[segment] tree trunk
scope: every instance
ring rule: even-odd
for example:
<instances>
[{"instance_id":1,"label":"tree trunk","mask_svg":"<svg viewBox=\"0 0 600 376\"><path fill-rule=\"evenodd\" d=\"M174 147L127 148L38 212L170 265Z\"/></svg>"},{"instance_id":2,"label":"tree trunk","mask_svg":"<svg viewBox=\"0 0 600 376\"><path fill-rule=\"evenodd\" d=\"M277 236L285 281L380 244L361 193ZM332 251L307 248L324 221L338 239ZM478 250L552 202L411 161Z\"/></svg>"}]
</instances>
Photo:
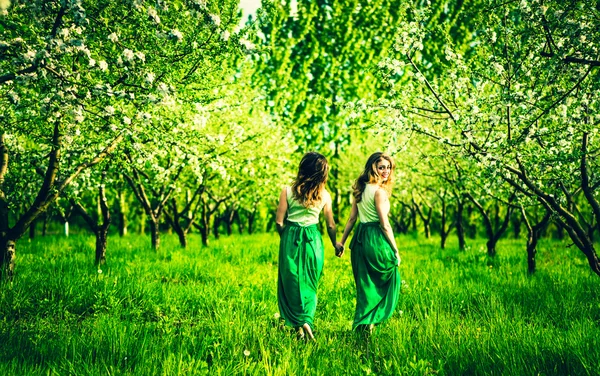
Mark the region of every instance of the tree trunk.
<instances>
[{"instance_id":1,"label":"tree trunk","mask_svg":"<svg viewBox=\"0 0 600 376\"><path fill-rule=\"evenodd\" d=\"M513 230L513 235L514 239L518 239L520 237L521 229L521 217L517 215L513 215L511 221L512 226Z\"/></svg>"},{"instance_id":2,"label":"tree trunk","mask_svg":"<svg viewBox=\"0 0 600 376\"><path fill-rule=\"evenodd\" d=\"M14 278L15 258L15 251L16 241L9 239L6 237L0 237L0 280L6 280L10 281Z\"/></svg>"},{"instance_id":3,"label":"tree trunk","mask_svg":"<svg viewBox=\"0 0 600 376\"><path fill-rule=\"evenodd\" d=\"M219 229L221 220L221 216L219 215L215 215L213 221L213 232L214 238L218 240L220 237Z\"/></svg>"},{"instance_id":4,"label":"tree trunk","mask_svg":"<svg viewBox=\"0 0 600 376\"><path fill-rule=\"evenodd\" d=\"M180 231L176 231L180 244L181 247L183 248L187 248L187 238L186 233L182 230Z\"/></svg>"},{"instance_id":5,"label":"tree trunk","mask_svg":"<svg viewBox=\"0 0 600 376\"><path fill-rule=\"evenodd\" d=\"M240 235L243 234L244 228L244 223L241 219L240 210L237 210L236 213L234 220L237 225L238 229L238 232Z\"/></svg>"},{"instance_id":6,"label":"tree trunk","mask_svg":"<svg viewBox=\"0 0 600 376\"><path fill-rule=\"evenodd\" d=\"M468 192L466 196L475 206L479 211L483 218L484 225L486 230L486 234L488 239L486 243L488 256L493 257L496 255L496 246L498 241L507 229L510 218L512 214L513 208L511 205L516 197L515 193L512 194L508 202L509 205L503 220L500 223L499 206L497 202L493 204L494 216L494 221L491 220L488 211Z\"/></svg>"},{"instance_id":7,"label":"tree trunk","mask_svg":"<svg viewBox=\"0 0 600 376\"><path fill-rule=\"evenodd\" d=\"M431 235L430 225L432 217L433 209L431 206L427 205L428 209L427 216L425 216L420 206L416 202L413 197L412 202L417 213L423 222L424 232L426 239L429 239Z\"/></svg>"},{"instance_id":8,"label":"tree trunk","mask_svg":"<svg viewBox=\"0 0 600 376\"><path fill-rule=\"evenodd\" d=\"M456 226L456 230L459 246L459 250L463 251L466 249L465 232L463 224L463 213L464 205L461 200L457 199L456 219L455 220Z\"/></svg>"},{"instance_id":9,"label":"tree trunk","mask_svg":"<svg viewBox=\"0 0 600 376\"><path fill-rule=\"evenodd\" d=\"M448 229L446 229L447 215L447 209L446 200L442 198L441 220L441 229L440 233L441 239L441 244L440 242L441 249L445 249L448 235L449 235L451 226L448 226Z\"/></svg>"},{"instance_id":10,"label":"tree trunk","mask_svg":"<svg viewBox=\"0 0 600 376\"><path fill-rule=\"evenodd\" d=\"M91 230L94 234L96 238L95 263L97 266L105 264L106 260L107 241L108 237L108 231L111 222L111 218L105 193L104 183L106 175L105 170L102 175L102 179L98 193L98 208L97 219L94 219L81 204L73 199L70 200L72 207L76 209L81 215Z\"/></svg>"},{"instance_id":11,"label":"tree trunk","mask_svg":"<svg viewBox=\"0 0 600 376\"><path fill-rule=\"evenodd\" d=\"M159 248L160 244L160 239L159 226L158 222L151 218L150 220L151 240L152 247L156 252Z\"/></svg>"},{"instance_id":12,"label":"tree trunk","mask_svg":"<svg viewBox=\"0 0 600 376\"><path fill-rule=\"evenodd\" d=\"M208 234L209 232L208 226L203 226L199 228L199 229L201 236L203 246L206 246L206 248L209 244Z\"/></svg>"},{"instance_id":13,"label":"tree trunk","mask_svg":"<svg viewBox=\"0 0 600 376\"><path fill-rule=\"evenodd\" d=\"M42 236L44 236L45 237L47 235L48 221L49 218L48 213L45 213L43 217L42 232Z\"/></svg>"},{"instance_id":14,"label":"tree trunk","mask_svg":"<svg viewBox=\"0 0 600 376\"><path fill-rule=\"evenodd\" d=\"M254 230L254 224L256 212L255 210L251 212L248 212L248 217L247 221L248 225L247 230L248 228L248 234L253 234Z\"/></svg>"},{"instance_id":15,"label":"tree trunk","mask_svg":"<svg viewBox=\"0 0 600 376\"><path fill-rule=\"evenodd\" d=\"M497 239L496 239L493 237L492 236L486 243L488 256L493 257L497 256L496 255L496 249Z\"/></svg>"},{"instance_id":16,"label":"tree trunk","mask_svg":"<svg viewBox=\"0 0 600 376\"><path fill-rule=\"evenodd\" d=\"M123 190L121 190L118 195L118 214L119 230L119 234L121 238L127 235L127 220L126 209L125 194Z\"/></svg>"},{"instance_id":17,"label":"tree trunk","mask_svg":"<svg viewBox=\"0 0 600 376\"><path fill-rule=\"evenodd\" d=\"M416 209L414 203L410 206L411 224L412 228L412 232L417 233L417 214Z\"/></svg>"},{"instance_id":18,"label":"tree trunk","mask_svg":"<svg viewBox=\"0 0 600 376\"><path fill-rule=\"evenodd\" d=\"M29 228L29 239L34 239L35 237L35 233L37 221L38 220L34 220L31 224Z\"/></svg>"},{"instance_id":19,"label":"tree trunk","mask_svg":"<svg viewBox=\"0 0 600 376\"><path fill-rule=\"evenodd\" d=\"M107 240L108 227L104 228L106 229L100 228L96 235L96 242L95 263L97 266L105 264L106 260Z\"/></svg>"}]
</instances>

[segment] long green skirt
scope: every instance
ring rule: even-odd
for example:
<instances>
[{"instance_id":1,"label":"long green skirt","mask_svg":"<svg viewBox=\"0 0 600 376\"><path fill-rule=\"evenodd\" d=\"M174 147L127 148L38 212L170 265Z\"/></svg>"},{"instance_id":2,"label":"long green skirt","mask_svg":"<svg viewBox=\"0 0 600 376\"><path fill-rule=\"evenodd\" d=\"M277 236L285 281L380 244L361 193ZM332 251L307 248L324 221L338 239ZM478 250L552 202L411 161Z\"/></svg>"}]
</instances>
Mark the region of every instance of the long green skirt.
<instances>
[{"instance_id":1,"label":"long green skirt","mask_svg":"<svg viewBox=\"0 0 600 376\"><path fill-rule=\"evenodd\" d=\"M285 319L286 324L296 327L302 326L307 322L312 328L317 304L317 291L319 280L322 274L324 255L323 241L316 225L303 227L291 222L287 222L280 239L278 274L278 303L281 317Z\"/></svg>"},{"instance_id":2,"label":"long green skirt","mask_svg":"<svg viewBox=\"0 0 600 376\"><path fill-rule=\"evenodd\" d=\"M370 222L368 223L359 223L358 227L350 244L352 268L356 286L357 296L353 329L360 325L377 324L387 320L392 314L398 302L401 282L395 253L386 238L378 222Z\"/></svg>"}]
</instances>

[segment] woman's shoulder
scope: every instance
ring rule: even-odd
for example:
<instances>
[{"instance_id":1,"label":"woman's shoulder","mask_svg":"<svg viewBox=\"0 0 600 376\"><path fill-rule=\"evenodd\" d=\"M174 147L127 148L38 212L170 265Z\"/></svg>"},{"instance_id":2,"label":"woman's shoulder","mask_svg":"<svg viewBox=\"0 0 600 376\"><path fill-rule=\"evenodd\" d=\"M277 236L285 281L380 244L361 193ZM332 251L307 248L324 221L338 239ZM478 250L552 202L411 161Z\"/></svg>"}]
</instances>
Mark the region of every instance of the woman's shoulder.
<instances>
[{"instance_id":1,"label":"woman's shoulder","mask_svg":"<svg viewBox=\"0 0 600 376\"><path fill-rule=\"evenodd\" d=\"M377 186L375 189L375 197L381 198L385 198L385 199L389 198L389 196L388 192L385 188L378 185Z\"/></svg>"},{"instance_id":2,"label":"woman's shoulder","mask_svg":"<svg viewBox=\"0 0 600 376\"><path fill-rule=\"evenodd\" d=\"M325 189L323 189L322 192L321 197L322 195L322 199L324 202L331 201L331 196L329 192Z\"/></svg>"}]
</instances>

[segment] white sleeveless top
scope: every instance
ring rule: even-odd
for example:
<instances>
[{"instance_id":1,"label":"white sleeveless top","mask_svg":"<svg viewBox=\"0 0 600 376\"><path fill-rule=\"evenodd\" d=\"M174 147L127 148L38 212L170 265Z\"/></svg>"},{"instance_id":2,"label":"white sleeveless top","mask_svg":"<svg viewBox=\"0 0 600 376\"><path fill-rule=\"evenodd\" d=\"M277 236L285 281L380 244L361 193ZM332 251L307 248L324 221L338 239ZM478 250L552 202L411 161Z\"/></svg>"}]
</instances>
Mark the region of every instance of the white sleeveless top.
<instances>
[{"instance_id":1,"label":"white sleeveless top","mask_svg":"<svg viewBox=\"0 0 600 376\"><path fill-rule=\"evenodd\" d=\"M319 215L325 204L330 196L326 190L323 190L322 199L316 206L307 208L301 204L293 197L292 188L288 186L286 189L288 207L287 214L287 220L298 224L303 227L319 223Z\"/></svg>"},{"instance_id":2,"label":"white sleeveless top","mask_svg":"<svg viewBox=\"0 0 600 376\"><path fill-rule=\"evenodd\" d=\"M376 210L375 203L375 195L376 191L380 188L378 184L367 184L364 191L363 190L361 201L357 203L359 219L360 223L375 222L379 222L379 217Z\"/></svg>"}]
</instances>

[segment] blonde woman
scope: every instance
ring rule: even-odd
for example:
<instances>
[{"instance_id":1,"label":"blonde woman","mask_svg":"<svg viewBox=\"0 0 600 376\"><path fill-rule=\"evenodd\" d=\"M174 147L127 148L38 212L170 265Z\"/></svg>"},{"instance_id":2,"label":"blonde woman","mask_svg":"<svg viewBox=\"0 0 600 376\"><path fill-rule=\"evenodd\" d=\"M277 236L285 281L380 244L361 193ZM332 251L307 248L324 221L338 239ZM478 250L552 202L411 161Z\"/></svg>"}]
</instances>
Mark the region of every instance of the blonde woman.
<instances>
[{"instance_id":1,"label":"blonde woman","mask_svg":"<svg viewBox=\"0 0 600 376\"><path fill-rule=\"evenodd\" d=\"M392 314L397 304L400 290L400 277L398 267L400 263L400 257L391 226L388 218L394 166L392 158L384 153L378 152L370 156L363 171L354 184L352 209L341 239L336 248L342 250L347 239L357 220L360 221L350 244L352 268L357 292L357 299L353 326L353 330L364 330L371 332L376 325L388 319Z\"/></svg>"},{"instance_id":2,"label":"blonde woman","mask_svg":"<svg viewBox=\"0 0 600 376\"><path fill-rule=\"evenodd\" d=\"M329 166L325 157L317 152L308 152L301 160L297 176L292 185L284 188L280 195L276 218L277 229L280 235L278 274L278 303L281 316L287 324L296 328L299 337L313 339L314 318L317 304L317 289L323 268L324 250L323 241L317 225L319 221L319 213L323 211L329 237L333 246L336 247L336 226L333 218L331 197L325 188L329 170Z\"/></svg>"}]
</instances>

